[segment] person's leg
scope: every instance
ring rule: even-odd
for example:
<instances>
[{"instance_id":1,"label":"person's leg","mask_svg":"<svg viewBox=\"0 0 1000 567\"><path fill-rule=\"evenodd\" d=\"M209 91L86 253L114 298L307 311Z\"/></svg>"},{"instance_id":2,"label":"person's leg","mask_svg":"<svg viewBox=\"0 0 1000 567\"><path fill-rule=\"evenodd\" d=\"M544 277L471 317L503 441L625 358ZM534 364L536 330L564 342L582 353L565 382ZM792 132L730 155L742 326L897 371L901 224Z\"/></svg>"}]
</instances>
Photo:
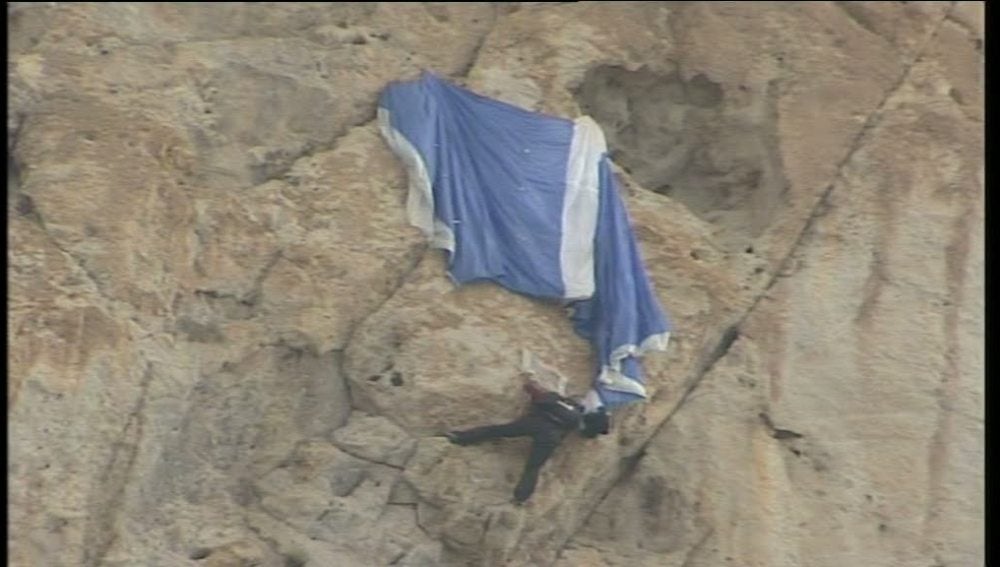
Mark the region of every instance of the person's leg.
<instances>
[{"instance_id":1,"label":"person's leg","mask_svg":"<svg viewBox=\"0 0 1000 567\"><path fill-rule=\"evenodd\" d=\"M520 480L514 491L514 501L520 504L528 500L535 490L541 468L552 455L563 438L563 432L553 426L543 428L534 435L533 443Z\"/></svg>"},{"instance_id":2,"label":"person's leg","mask_svg":"<svg viewBox=\"0 0 1000 567\"><path fill-rule=\"evenodd\" d=\"M521 418L514 421L503 424L482 426L473 428L466 430L454 431L449 434L449 438L455 443L461 445L468 445L492 439L514 437L531 435L533 430L529 421L524 418Z\"/></svg>"}]
</instances>

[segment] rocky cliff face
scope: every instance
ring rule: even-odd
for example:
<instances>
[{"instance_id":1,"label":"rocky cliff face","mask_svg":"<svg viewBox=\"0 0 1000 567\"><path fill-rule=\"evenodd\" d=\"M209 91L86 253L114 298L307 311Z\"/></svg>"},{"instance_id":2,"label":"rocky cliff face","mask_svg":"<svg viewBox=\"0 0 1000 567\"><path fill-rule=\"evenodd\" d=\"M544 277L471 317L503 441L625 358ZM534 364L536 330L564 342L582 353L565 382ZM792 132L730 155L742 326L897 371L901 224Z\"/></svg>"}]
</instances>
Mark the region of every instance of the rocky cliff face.
<instances>
[{"instance_id":1,"label":"rocky cliff face","mask_svg":"<svg viewBox=\"0 0 1000 567\"><path fill-rule=\"evenodd\" d=\"M8 382L10 559L17 566L339 565L972 566L983 564L983 4L974 2L644 3L43 3L10 3L8 167L10 369ZM593 115L607 134L648 268L677 329L669 351L646 359L653 399L617 415L613 436L569 441L546 468L536 496L525 509L507 504L526 447L521 440L460 449L435 436L444 429L512 417L524 406L514 375L524 346L572 378L571 391L582 391L589 379L589 351L560 311L482 284L455 290L443 273L443 260L404 219L405 174L373 125L376 95L389 80L414 77L424 67L509 103L566 116Z\"/></svg>"}]
</instances>

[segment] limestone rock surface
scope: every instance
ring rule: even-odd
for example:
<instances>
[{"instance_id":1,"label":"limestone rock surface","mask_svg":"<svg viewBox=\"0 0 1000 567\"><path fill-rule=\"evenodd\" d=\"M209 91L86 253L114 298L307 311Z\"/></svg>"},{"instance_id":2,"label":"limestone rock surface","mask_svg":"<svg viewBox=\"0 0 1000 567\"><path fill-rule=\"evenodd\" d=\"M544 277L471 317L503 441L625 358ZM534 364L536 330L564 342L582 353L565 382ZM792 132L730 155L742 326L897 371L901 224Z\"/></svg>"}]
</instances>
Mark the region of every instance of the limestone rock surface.
<instances>
[{"instance_id":1,"label":"limestone rock surface","mask_svg":"<svg viewBox=\"0 0 1000 567\"><path fill-rule=\"evenodd\" d=\"M503 565L610 566L971 566L984 564L983 2L205 3L8 2L9 561L12 565L157 566ZM527 403L516 379L523 348L568 377L571 394L585 391L593 356L560 310L482 283L457 289L444 274L444 257L405 221L405 173L374 125L376 98L389 81L414 77L427 68L488 96L566 117L591 114L606 133L626 203L657 293L676 326L668 352L646 358L651 400L616 413L612 434L597 440L570 438L547 465L534 498L523 508L509 503L527 448L525 439L456 448L439 435L448 429L513 418Z\"/></svg>"}]
</instances>

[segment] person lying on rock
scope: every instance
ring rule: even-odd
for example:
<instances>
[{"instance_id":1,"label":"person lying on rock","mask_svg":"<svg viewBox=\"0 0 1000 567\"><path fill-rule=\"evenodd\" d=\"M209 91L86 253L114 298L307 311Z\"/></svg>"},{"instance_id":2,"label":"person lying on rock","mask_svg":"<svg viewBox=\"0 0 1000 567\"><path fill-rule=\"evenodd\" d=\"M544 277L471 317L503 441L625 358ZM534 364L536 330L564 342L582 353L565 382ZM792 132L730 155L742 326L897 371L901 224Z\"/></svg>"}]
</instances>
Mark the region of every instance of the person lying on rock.
<instances>
[{"instance_id":1,"label":"person lying on rock","mask_svg":"<svg viewBox=\"0 0 1000 567\"><path fill-rule=\"evenodd\" d=\"M540 470L570 431L579 430L584 437L593 438L600 434L607 434L609 421L603 407L596 407L589 410L581 403L540 386L537 382L526 376L523 387L531 397L531 406L524 415L509 423L483 426L449 432L445 435L453 444L465 446L499 438L532 437L532 446L521 477L514 491L514 503L520 505L527 501L534 492Z\"/></svg>"}]
</instances>

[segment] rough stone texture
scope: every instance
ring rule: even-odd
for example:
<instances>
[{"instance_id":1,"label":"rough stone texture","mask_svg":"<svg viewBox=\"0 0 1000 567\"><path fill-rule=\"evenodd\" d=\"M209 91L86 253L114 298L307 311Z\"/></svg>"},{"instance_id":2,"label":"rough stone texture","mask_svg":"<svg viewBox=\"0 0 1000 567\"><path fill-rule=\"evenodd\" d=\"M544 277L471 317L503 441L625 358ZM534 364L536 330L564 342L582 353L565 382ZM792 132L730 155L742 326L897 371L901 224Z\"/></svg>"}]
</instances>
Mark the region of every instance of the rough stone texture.
<instances>
[{"instance_id":1,"label":"rough stone texture","mask_svg":"<svg viewBox=\"0 0 1000 567\"><path fill-rule=\"evenodd\" d=\"M390 420L379 416L367 416L359 412L354 414L348 423L333 433L333 443L344 451L363 459L395 467L403 467L415 450L415 440Z\"/></svg>"},{"instance_id":2,"label":"rough stone texture","mask_svg":"<svg viewBox=\"0 0 1000 567\"><path fill-rule=\"evenodd\" d=\"M654 436L637 468L621 481L605 502L628 503L599 508L559 564L652 565L983 565L983 275L981 102L971 111L954 92L981 92L979 67L953 68L955 60L975 61L975 47L960 27L946 20L923 55L876 113L791 259L790 272L766 292L741 328L740 338L701 383L698 390Z\"/></svg>"},{"instance_id":3,"label":"rough stone texture","mask_svg":"<svg viewBox=\"0 0 1000 567\"><path fill-rule=\"evenodd\" d=\"M8 3L9 437L10 563L20 565L393 565L962 566L983 564L983 5L977 2L643 3L46 3ZM443 274L443 260L404 219L404 172L372 124L377 93L391 80L413 77L426 67L486 94L546 113L593 115L606 130L636 232L659 295L678 327L669 351L646 360L653 400L617 414L613 435L597 440L570 439L547 466L534 499L522 509L508 503L527 445L522 439L459 449L437 436L445 429L514 417L526 403L515 379L523 347L570 378L569 391L584 391L591 363L588 345L572 333L563 311L480 284L456 290Z\"/></svg>"}]
</instances>

